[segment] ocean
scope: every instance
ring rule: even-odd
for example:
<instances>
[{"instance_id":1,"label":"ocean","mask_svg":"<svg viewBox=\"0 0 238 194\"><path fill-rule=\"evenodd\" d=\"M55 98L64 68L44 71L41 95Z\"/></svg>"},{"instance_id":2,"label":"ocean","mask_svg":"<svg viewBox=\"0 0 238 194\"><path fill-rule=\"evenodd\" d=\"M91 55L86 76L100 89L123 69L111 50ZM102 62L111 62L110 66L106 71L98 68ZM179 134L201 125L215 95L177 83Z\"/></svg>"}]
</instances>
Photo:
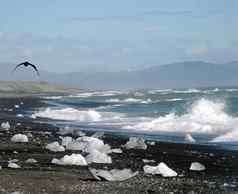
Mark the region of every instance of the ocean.
<instances>
[{"instance_id":1,"label":"ocean","mask_svg":"<svg viewBox=\"0 0 238 194\"><path fill-rule=\"evenodd\" d=\"M82 91L81 93L64 96L47 96L41 98L50 106L33 110L29 116L36 118L47 118L52 123L61 127L72 127L84 130L100 131L142 137L146 139L161 141L187 143L209 144L235 150L238 150L238 88L233 88L206 88L198 89L194 88L186 89L145 90L125 91Z\"/></svg>"}]
</instances>

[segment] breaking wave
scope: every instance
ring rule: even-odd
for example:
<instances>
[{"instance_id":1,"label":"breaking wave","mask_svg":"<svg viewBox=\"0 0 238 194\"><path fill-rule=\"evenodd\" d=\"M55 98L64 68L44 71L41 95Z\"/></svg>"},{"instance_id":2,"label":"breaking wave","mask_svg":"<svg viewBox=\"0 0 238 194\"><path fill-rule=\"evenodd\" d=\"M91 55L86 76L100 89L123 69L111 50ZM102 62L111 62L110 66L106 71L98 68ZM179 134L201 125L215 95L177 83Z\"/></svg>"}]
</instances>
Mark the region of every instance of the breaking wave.
<instances>
[{"instance_id":1,"label":"breaking wave","mask_svg":"<svg viewBox=\"0 0 238 194\"><path fill-rule=\"evenodd\" d=\"M96 122L97 124L110 125L120 125L123 121L127 122L128 118L122 113L104 112L100 112L93 109L91 110L79 110L72 108L70 108L56 109L47 108L44 110L36 112L30 116L36 118L36 117L53 119L54 120L70 121L83 122L93 123Z\"/></svg>"},{"instance_id":2,"label":"breaking wave","mask_svg":"<svg viewBox=\"0 0 238 194\"><path fill-rule=\"evenodd\" d=\"M152 103L152 100L149 98L144 100L144 99L131 98L123 99L123 100L116 98L111 98L113 99L108 99L104 102L113 103L138 103L147 104Z\"/></svg>"},{"instance_id":3,"label":"breaking wave","mask_svg":"<svg viewBox=\"0 0 238 194\"><path fill-rule=\"evenodd\" d=\"M230 115L225 112L225 104L222 102L213 101L203 98L194 102L185 114L179 115L172 113L156 118L146 122L141 122L135 125L124 126L123 129L132 130L158 132L165 132L188 133L207 134L218 135L218 136L223 135L223 139L221 137L215 140L223 140L230 136L235 135L238 139L238 117L234 117Z\"/></svg>"},{"instance_id":4,"label":"breaking wave","mask_svg":"<svg viewBox=\"0 0 238 194\"><path fill-rule=\"evenodd\" d=\"M97 97L103 96L101 97L105 96L103 97L108 96L112 96L124 94L126 92L118 91L95 91L93 92L84 92L73 95L68 96L74 98L83 98L94 97L99 96Z\"/></svg>"},{"instance_id":5,"label":"breaking wave","mask_svg":"<svg viewBox=\"0 0 238 194\"><path fill-rule=\"evenodd\" d=\"M101 115L100 113L94 110L83 111L72 108L68 108L58 109L55 110L50 108L48 108L43 111L40 111L33 114L32 116L37 117L45 118L49 118L57 120L76 121L88 122L89 121L100 121L102 116Z\"/></svg>"}]
</instances>

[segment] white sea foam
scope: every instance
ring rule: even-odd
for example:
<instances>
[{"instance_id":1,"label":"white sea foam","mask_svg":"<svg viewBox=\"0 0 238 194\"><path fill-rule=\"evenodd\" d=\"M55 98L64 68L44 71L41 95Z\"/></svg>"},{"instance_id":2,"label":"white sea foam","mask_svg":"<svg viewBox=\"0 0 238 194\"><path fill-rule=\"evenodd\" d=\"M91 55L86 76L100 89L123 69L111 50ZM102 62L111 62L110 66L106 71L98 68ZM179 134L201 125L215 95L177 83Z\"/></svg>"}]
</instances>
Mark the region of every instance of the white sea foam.
<instances>
[{"instance_id":1,"label":"white sea foam","mask_svg":"<svg viewBox=\"0 0 238 194\"><path fill-rule=\"evenodd\" d=\"M62 99L64 97L62 96L45 96L47 97L43 97L43 99L49 99L53 100Z\"/></svg>"},{"instance_id":2,"label":"white sea foam","mask_svg":"<svg viewBox=\"0 0 238 194\"><path fill-rule=\"evenodd\" d=\"M121 99L115 98L111 98L113 99L107 99L106 102L111 103L137 103L148 104L153 102L150 98L146 99L132 98Z\"/></svg>"},{"instance_id":3,"label":"white sea foam","mask_svg":"<svg viewBox=\"0 0 238 194\"><path fill-rule=\"evenodd\" d=\"M75 95L71 95L68 97L79 98L85 98L97 96L113 96L122 94L125 92L119 91L94 91L92 92L85 92L79 93Z\"/></svg>"},{"instance_id":4,"label":"white sea foam","mask_svg":"<svg viewBox=\"0 0 238 194\"><path fill-rule=\"evenodd\" d=\"M221 135L213 139L211 142L238 142L238 128L234 129L234 130Z\"/></svg>"},{"instance_id":5,"label":"white sea foam","mask_svg":"<svg viewBox=\"0 0 238 194\"><path fill-rule=\"evenodd\" d=\"M184 94L189 93L187 94L194 93L199 93L202 91L197 89L191 88L190 89L184 90L173 90L173 93L186 93Z\"/></svg>"},{"instance_id":6,"label":"white sea foam","mask_svg":"<svg viewBox=\"0 0 238 194\"><path fill-rule=\"evenodd\" d=\"M202 98L198 101L194 102L188 110L188 112L180 116L174 113L167 114L167 115L156 118L146 122L142 122L135 125L131 125L125 126L122 128L131 130L158 131L167 132L190 133L213 134L220 135L232 131L238 127L238 118L231 116L225 112L225 104L222 102L217 102Z\"/></svg>"},{"instance_id":7,"label":"white sea foam","mask_svg":"<svg viewBox=\"0 0 238 194\"><path fill-rule=\"evenodd\" d=\"M101 119L101 117L100 113L94 110L82 111L84 110L79 110L72 108L54 109L48 108L43 111L40 111L33 114L32 116L36 117L49 118L59 120L78 121L85 122L96 121L100 121Z\"/></svg>"},{"instance_id":8,"label":"white sea foam","mask_svg":"<svg viewBox=\"0 0 238 194\"><path fill-rule=\"evenodd\" d=\"M170 99L166 99L165 101L172 102L178 101L182 101L184 99L180 98L174 98Z\"/></svg>"}]
</instances>

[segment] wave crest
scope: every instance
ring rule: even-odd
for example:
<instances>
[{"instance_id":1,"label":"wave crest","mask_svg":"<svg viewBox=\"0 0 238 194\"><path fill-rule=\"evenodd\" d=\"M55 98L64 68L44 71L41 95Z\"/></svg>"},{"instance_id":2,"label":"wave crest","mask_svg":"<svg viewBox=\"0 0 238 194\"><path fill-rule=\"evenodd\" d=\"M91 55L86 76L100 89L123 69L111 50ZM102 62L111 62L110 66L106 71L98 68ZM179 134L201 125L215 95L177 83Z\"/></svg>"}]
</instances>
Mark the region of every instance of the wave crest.
<instances>
[{"instance_id":1,"label":"wave crest","mask_svg":"<svg viewBox=\"0 0 238 194\"><path fill-rule=\"evenodd\" d=\"M168 114L164 116L159 117L147 122L142 122L135 125L131 125L123 127L125 129L141 130L148 131L168 132L189 133L193 133L216 134L224 134L238 127L238 118L230 116L224 111L225 107L225 104L221 102L215 102L203 98L193 103L187 113L180 116L173 113Z\"/></svg>"}]
</instances>

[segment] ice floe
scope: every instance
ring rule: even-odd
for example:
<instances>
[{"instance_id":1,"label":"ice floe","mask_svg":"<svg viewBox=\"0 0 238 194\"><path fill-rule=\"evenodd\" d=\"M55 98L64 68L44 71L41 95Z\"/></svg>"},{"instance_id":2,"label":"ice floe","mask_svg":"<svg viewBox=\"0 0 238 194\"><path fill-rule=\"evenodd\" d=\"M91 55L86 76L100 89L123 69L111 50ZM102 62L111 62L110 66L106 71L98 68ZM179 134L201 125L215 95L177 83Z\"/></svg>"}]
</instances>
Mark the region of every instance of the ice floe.
<instances>
[{"instance_id":1,"label":"ice floe","mask_svg":"<svg viewBox=\"0 0 238 194\"><path fill-rule=\"evenodd\" d=\"M85 136L86 134L78 129L72 128L67 126L63 128L60 128L58 134L63 135L69 135L69 134L77 136Z\"/></svg>"},{"instance_id":2,"label":"ice floe","mask_svg":"<svg viewBox=\"0 0 238 194\"><path fill-rule=\"evenodd\" d=\"M98 180L104 179L108 181L123 181L131 178L137 175L139 173L137 172L132 172L131 169L124 169L120 170L116 169L113 169L109 171L105 170L94 169L90 169L90 171L94 176L95 178L100 179Z\"/></svg>"},{"instance_id":3,"label":"ice floe","mask_svg":"<svg viewBox=\"0 0 238 194\"><path fill-rule=\"evenodd\" d=\"M95 149L91 151L86 157L86 161L89 163L112 163L112 160L110 156L109 156L105 153L99 152L99 151Z\"/></svg>"},{"instance_id":4,"label":"ice floe","mask_svg":"<svg viewBox=\"0 0 238 194\"><path fill-rule=\"evenodd\" d=\"M66 155L60 159L55 159L57 158L52 159L52 163L54 164L63 165L74 165L83 166L87 166L87 162L84 157L80 154L72 154L70 155Z\"/></svg>"},{"instance_id":5,"label":"ice floe","mask_svg":"<svg viewBox=\"0 0 238 194\"><path fill-rule=\"evenodd\" d=\"M145 142L144 143L144 139L135 137L130 137L129 140L124 146L126 149L145 149L143 150L147 149L147 146Z\"/></svg>"},{"instance_id":6,"label":"ice floe","mask_svg":"<svg viewBox=\"0 0 238 194\"><path fill-rule=\"evenodd\" d=\"M37 159L36 161L34 158L30 158L26 160L25 163L37 163Z\"/></svg>"},{"instance_id":7,"label":"ice floe","mask_svg":"<svg viewBox=\"0 0 238 194\"><path fill-rule=\"evenodd\" d=\"M21 168L19 165L13 162L9 162L8 164L8 168L12 168L16 169Z\"/></svg>"},{"instance_id":8,"label":"ice floe","mask_svg":"<svg viewBox=\"0 0 238 194\"><path fill-rule=\"evenodd\" d=\"M46 149L47 149L54 152L64 152L65 150L66 149L62 146L56 141L51 143L50 143L46 145Z\"/></svg>"},{"instance_id":9,"label":"ice floe","mask_svg":"<svg viewBox=\"0 0 238 194\"><path fill-rule=\"evenodd\" d=\"M155 166L145 165L143 168L144 172L147 174L160 174L164 177L173 177L177 176L177 173L166 165L164 162L159 163L157 166Z\"/></svg>"},{"instance_id":10,"label":"ice floe","mask_svg":"<svg viewBox=\"0 0 238 194\"><path fill-rule=\"evenodd\" d=\"M8 121L6 122L2 122L1 124L1 128L5 130L9 130L10 129L10 125Z\"/></svg>"},{"instance_id":11,"label":"ice floe","mask_svg":"<svg viewBox=\"0 0 238 194\"><path fill-rule=\"evenodd\" d=\"M204 165L198 162L192 162L190 168L190 170L195 171L204 171L206 169Z\"/></svg>"},{"instance_id":12,"label":"ice floe","mask_svg":"<svg viewBox=\"0 0 238 194\"><path fill-rule=\"evenodd\" d=\"M145 163L154 163L155 161L156 160L143 159L141 160Z\"/></svg>"},{"instance_id":13,"label":"ice floe","mask_svg":"<svg viewBox=\"0 0 238 194\"><path fill-rule=\"evenodd\" d=\"M119 148L113 148L115 149L111 149L112 153L122 153L123 151Z\"/></svg>"},{"instance_id":14,"label":"ice floe","mask_svg":"<svg viewBox=\"0 0 238 194\"><path fill-rule=\"evenodd\" d=\"M29 141L27 136L23 134L15 134L11 139L12 142L18 142L25 143Z\"/></svg>"}]
</instances>

